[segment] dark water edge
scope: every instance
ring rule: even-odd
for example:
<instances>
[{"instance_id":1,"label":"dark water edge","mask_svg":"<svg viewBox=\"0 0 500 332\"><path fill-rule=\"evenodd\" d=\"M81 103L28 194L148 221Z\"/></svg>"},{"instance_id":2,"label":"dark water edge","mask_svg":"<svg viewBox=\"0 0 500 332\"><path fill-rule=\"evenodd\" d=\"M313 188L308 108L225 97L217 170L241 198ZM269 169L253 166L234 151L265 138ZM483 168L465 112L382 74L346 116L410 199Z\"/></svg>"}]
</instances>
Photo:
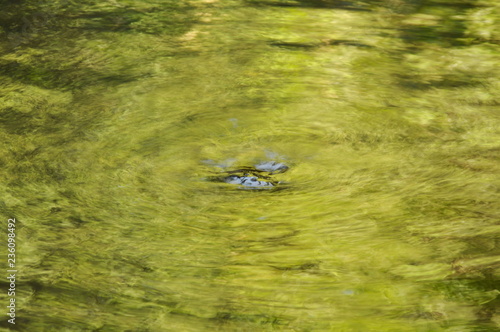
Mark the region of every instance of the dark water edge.
<instances>
[{"instance_id":1,"label":"dark water edge","mask_svg":"<svg viewBox=\"0 0 500 332\"><path fill-rule=\"evenodd\" d=\"M41 331L494 331L500 328L498 287L499 271L499 64L500 8L494 0L293 1L1 1L0 26L0 135L4 143L1 152L0 208L3 224L15 217L18 273L15 327L5 314L0 324L2 330ZM272 158L288 164L291 170L275 177L287 185L283 191L252 191L203 180L219 170L201 163L205 160L246 165ZM3 279L0 303L7 305L9 283ZM8 232L0 232L6 247Z\"/></svg>"}]
</instances>

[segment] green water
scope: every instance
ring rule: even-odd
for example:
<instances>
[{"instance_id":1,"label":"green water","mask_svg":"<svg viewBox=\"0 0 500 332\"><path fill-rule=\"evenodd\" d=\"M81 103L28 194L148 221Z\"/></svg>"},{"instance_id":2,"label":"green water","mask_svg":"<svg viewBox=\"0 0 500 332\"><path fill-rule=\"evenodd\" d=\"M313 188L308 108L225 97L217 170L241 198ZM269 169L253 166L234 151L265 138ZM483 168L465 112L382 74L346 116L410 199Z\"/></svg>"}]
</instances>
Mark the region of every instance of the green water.
<instances>
[{"instance_id":1,"label":"green water","mask_svg":"<svg viewBox=\"0 0 500 332\"><path fill-rule=\"evenodd\" d=\"M17 219L17 278L15 327L3 313L1 331L345 331L497 331L500 327L499 303L500 127L500 7L496 0L264 1L223 0L163 1L40 1L2 1L0 56L0 199L2 252L7 253L7 219ZM275 177L286 184L278 191L241 190L227 184L204 181L215 170L203 160L247 166L269 158L287 163L291 170ZM8 303L8 281L1 282L0 301L3 309Z\"/></svg>"}]
</instances>

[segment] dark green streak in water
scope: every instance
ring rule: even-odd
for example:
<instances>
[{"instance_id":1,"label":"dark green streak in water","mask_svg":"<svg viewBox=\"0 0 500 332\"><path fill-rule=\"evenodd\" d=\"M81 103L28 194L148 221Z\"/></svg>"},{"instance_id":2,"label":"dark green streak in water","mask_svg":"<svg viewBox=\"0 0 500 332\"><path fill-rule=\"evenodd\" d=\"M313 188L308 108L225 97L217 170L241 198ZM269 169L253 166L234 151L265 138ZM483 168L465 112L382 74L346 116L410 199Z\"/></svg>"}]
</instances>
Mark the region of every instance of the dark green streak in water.
<instances>
[{"instance_id":1,"label":"dark green streak in water","mask_svg":"<svg viewBox=\"0 0 500 332\"><path fill-rule=\"evenodd\" d=\"M498 310L500 182L499 51L499 8L495 0L279 1L65 1L2 1L0 55L0 208L3 226L12 216L18 220L17 237L18 252L17 329L24 331L492 331L500 326ZM215 171L202 160L250 166L271 151L291 169L274 177L288 184L280 191L250 191L203 180ZM0 291L0 304L9 301L5 291ZM2 319L1 329L14 328Z\"/></svg>"}]
</instances>

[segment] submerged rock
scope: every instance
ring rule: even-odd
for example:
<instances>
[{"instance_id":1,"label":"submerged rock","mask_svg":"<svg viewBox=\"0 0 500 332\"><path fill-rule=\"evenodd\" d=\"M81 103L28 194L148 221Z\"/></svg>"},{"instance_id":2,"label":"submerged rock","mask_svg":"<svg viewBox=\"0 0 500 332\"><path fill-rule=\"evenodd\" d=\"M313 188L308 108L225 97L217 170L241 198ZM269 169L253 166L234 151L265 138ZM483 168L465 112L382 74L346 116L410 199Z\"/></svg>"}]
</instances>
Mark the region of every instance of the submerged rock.
<instances>
[{"instance_id":1,"label":"submerged rock","mask_svg":"<svg viewBox=\"0 0 500 332\"><path fill-rule=\"evenodd\" d=\"M265 188L274 187L275 185L273 182L261 180L254 176L244 176L230 175L225 178L224 181L226 183L239 185L251 188L253 187L258 188Z\"/></svg>"},{"instance_id":2,"label":"submerged rock","mask_svg":"<svg viewBox=\"0 0 500 332\"><path fill-rule=\"evenodd\" d=\"M272 175L286 172L290 168L283 163L274 161L264 161L251 166L242 166L231 169L222 168L226 169L220 172L215 176L208 177L207 180L215 182L223 182L228 184L237 185L242 189L269 189L277 187L282 182L276 181ZM208 163L205 161L204 163L221 168L221 165L213 162Z\"/></svg>"},{"instance_id":3,"label":"submerged rock","mask_svg":"<svg viewBox=\"0 0 500 332\"><path fill-rule=\"evenodd\" d=\"M282 163L277 162L273 161L268 161L266 162L262 162L256 165L255 164L255 169L264 172L269 172L269 174L275 174L282 173L286 172L289 168L288 166Z\"/></svg>"}]
</instances>

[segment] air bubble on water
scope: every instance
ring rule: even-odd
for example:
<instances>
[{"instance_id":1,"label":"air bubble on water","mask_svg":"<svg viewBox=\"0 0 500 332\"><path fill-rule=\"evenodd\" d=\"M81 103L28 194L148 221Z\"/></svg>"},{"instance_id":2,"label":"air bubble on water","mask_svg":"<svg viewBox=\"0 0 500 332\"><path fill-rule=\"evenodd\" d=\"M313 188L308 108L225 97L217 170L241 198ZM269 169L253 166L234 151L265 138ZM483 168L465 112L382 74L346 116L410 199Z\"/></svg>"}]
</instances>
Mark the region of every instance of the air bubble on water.
<instances>
[{"instance_id":1,"label":"air bubble on water","mask_svg":"<svg viewBox=\"0 0 500 332\"><path fill-rule=\"evenodd\" d=\"M233 124L233 128L237 128L238 126L238 119L234 118L230 118L229 121Z\"/></svg>"},{"instance_id":2,"label":"air bubble on water","mask_svg":"<svg viewBox=\"0 0 500 332\"><path fill-rule=\"evenodd\" d=\"M342 294L347 295L354 295L355 293L355 291L351 289L346 289L342 291Z\"/></svg>"}]
</instances>

